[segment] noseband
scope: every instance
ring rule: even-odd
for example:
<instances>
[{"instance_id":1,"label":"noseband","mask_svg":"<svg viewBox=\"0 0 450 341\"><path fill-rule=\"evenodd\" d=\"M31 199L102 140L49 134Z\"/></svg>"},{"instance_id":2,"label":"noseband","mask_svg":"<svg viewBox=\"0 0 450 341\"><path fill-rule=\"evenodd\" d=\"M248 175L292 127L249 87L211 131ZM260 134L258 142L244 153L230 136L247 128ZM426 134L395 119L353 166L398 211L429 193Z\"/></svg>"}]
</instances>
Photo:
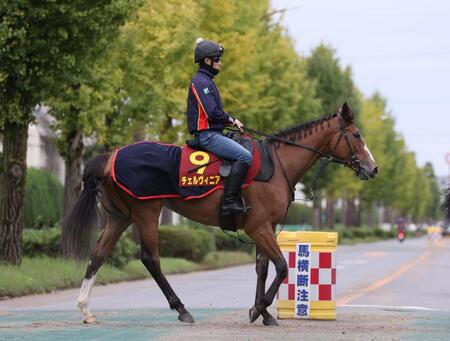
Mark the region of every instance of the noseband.
<instances>
[{"instance_id":1,"label":"noseband","mask_svg":"<svg viewBox=\"0 0 450 341\"><path fill-rule=\"evenodd\" d=\"M343 136L348 147L349 155L349 159L346 161L338 159L334 160L329 160L332 162L339 163L351 169L359 176L361 171L365 171L364 170L361 165L361 161L357 157L353 150L349 141L348 135L345 130L346 126L345 122L341 115L339 115L340 133L339 137L333 150L332 153L334 153L338 146Z\"/></svg>"}]
</instances>

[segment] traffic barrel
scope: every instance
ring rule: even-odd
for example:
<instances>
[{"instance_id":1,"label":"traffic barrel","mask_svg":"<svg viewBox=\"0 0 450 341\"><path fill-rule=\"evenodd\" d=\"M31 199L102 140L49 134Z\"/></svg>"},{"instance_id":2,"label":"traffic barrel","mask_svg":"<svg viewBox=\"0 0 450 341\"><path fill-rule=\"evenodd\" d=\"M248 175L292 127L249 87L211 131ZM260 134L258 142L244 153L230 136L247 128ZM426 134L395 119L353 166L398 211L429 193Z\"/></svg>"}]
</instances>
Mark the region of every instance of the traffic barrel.
<instances>
[{"instance_id":1,"label":"traffic barrel","mask_svg":"<svg viewBox=\"0 0 450 341\"><path fill-rule=\"evenodd\" d=\"M289 319L304 318L309 319L332 320L336 319L336 253L338 234L333 232L296 231L298 232L282 232L278 234L277 241L288 265L288 275L281 284L278 292L276 305L279 319Z\"/></svg>"}]
</instances>

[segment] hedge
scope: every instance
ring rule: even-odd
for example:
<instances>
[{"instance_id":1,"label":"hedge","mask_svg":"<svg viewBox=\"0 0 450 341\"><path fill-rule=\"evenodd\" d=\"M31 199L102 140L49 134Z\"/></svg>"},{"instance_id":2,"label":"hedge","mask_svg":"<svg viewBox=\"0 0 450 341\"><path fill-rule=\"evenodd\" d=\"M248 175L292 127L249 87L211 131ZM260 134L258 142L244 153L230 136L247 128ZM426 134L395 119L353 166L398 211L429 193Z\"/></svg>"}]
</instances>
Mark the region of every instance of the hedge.
<instances>
[{"instance_id":1,"label":"hedge","mask_svg":"<svg viewBox=\"0 0 450 341\"><path fill-rule=\"evenodd\" d=\"M60 220L63 214L64 196L64 187L55 176L46 171L33 168L28 168L27 170L24 205L24 210L25 226L28 228L39 228L43 226L52 226Z\"/></svg>"},{"instance_id":2,"label":"hedge","mask_svg":"<svg viewBox=\"0 0 450 341\"><path fill-rule=\"evenodd\" d=\"M22 236L22 244L23 256L28 257L44 256L57 257L60 253L60 246L61 228L57 227L47 228L38 230L34 229L24 229ZM138 254L138 246L131 240L127 234L124 234L116 245L111 253L108 257L106 262L116 267L123 267L131 260L136 258Z\"/></svg>"},{"instance_id":3,"label":"hedge","mask_svg":"<svg viewBox=\"0 0 450 341\"><path fill-rule=\"evenodd\" d=\"M189 228L185 226L160 226L159 233L160 255L162 257L174 257L187 259L196 262L201 261L208 252L212 251L212 234L205 230Z\"/></svg>"},{"instance_id":4,"label":"hedge","mask_svg":"<svg viewBox=\"0 0 450 341\"><path fill-rule=\"evenodd\" d=\"M254 240L252 239L243 232L239 232L239 237L249 243L244 243L237 239L231 237L227 235L223 232L217 229L215 236L216 247L218 251L242 251L251 254L255 248Z\"/></svg>"}]
</instances>

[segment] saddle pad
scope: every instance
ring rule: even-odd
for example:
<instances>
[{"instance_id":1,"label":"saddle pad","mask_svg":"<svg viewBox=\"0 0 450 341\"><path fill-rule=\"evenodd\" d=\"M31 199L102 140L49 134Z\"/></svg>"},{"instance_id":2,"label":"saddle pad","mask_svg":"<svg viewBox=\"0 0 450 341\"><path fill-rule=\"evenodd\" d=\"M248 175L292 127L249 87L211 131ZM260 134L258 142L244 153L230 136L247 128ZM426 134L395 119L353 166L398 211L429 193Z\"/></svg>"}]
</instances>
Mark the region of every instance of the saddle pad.
<instances>
[{"instance_id":1,"label":"saddle pad","mask_svg":"<svg viewBox=\"0 0 450 341\"><path fill-rule=\"evenodd\" d=\"M211 153L194 149L187 146L182 147L158 142L143 141L114 150L113 165L111 173L113 181L122 189L135 198L145 200L160 198L173 198L177 197L187 200L203 197L223 187L223 180L219 174L220 165L224 162ZM243 188L248 187L253 181L257 175L261 166L260 152L253 140L253 162L248 172ZM192 170L212 160L219 160L204 167Z\"/></svg>"},{"instance_id":2,"label":"saddle pad","mask_svg":"<svg viewBox=\"0 0 450 341\"><path fill-rule=\"evenodd\" d=\"M186 199L199 198L207 195L218 189L223 188L224 180L219 174L220 167L224 162L215 155L206 151L194 149L186 145L182 147L181 158L181 163L179 171L179 189L180 195ZM247 175L242 188L248 187L254 180L258 174L261 167L261 158L259 149L256 146L256 142L252 140L253 148L253 161L251 166L248 171ZM207 164L204 168L200 166Z\"/></svg>"}]
</instances>

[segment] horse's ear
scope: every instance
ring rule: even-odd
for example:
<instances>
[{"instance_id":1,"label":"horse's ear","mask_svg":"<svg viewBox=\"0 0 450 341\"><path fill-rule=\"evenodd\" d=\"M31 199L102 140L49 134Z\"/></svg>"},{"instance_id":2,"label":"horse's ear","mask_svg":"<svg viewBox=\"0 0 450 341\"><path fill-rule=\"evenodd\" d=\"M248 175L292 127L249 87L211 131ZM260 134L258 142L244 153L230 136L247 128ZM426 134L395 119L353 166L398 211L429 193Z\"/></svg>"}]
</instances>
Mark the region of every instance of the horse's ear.
<instances>
[{"instance_id":1,"label":"horse's ear","mask_svg":"<svg viewBox=\"0 0 450 341\"><path fill-rule=\"evenodd\" d=\"M350 108L347 103L346 101L343 105L341 110L341 114L345 122L349 124L353 122L353 114Z\"/></svg>"}]
</instances>

